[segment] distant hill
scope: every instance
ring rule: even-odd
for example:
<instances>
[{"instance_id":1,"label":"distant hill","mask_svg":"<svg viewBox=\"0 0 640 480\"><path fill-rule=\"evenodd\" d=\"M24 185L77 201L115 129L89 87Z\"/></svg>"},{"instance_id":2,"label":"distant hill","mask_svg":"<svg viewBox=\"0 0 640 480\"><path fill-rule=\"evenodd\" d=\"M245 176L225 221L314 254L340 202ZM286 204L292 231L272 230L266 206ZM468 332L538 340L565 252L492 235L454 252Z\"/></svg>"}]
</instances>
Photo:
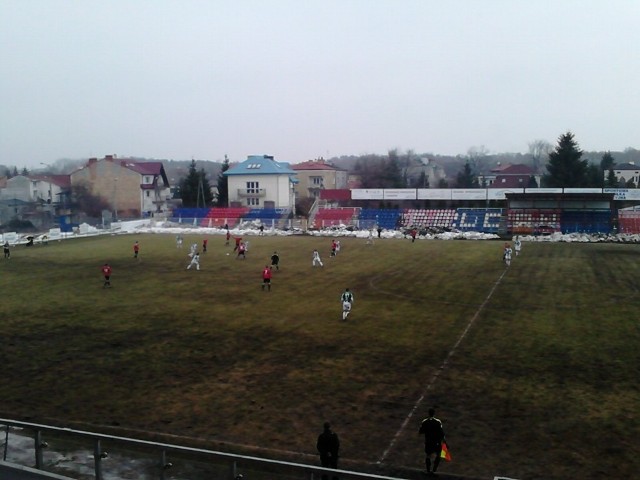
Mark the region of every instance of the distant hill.
<instances>
[{"instance_id":1,"label":"distant hill","mask_svg":"<svg viewBox=\"0 0 640 480\"><path fill-rule=\"evenodd\" d=\"M483 171L482 173L486 173L499 165L518 164L532 165L532 158L530 154L516 153L498 153L496 154L489 154L481 158L480 165ZM454 178L461 170L468 159L467 155L448 156L429 153L413 153L415 157L423 158L435 163L443 168L446 174L447 178ZM347 156L333 157L326 160L337 167L349 171L354 171L356 164L367 157L374 157L383 158L387 155L366 155L364 156ZM610 151L616 164L633 162L640 165L640 150L629 148L622 152L618 151ZM582 158L587 160L591 163L598 165L603 155L607 152L600 152L584 151ZM541 174L547 172L545 166L547 159L544 157Z\"/></svg>"}]
</instances>

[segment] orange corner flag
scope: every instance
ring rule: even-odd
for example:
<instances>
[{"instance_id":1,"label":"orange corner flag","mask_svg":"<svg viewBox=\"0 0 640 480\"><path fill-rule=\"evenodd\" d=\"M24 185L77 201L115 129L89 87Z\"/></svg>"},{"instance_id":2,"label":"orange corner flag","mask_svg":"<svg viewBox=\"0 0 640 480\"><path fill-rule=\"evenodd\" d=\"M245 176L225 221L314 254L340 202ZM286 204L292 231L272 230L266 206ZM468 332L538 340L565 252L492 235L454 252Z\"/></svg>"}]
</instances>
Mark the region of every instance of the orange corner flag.
<instances>
[{"instance_id":1,"label":"orange corner flag","mask_svg":"<svg viewBox=\"0 0 640 480\"><path fill-rule=\"evenodd\" d=\"M442 442L442 447L440 455L440 457L446 461L446 462L450 462L452 459L451 455L445 442Z\"/></svg>"}]
</instances>

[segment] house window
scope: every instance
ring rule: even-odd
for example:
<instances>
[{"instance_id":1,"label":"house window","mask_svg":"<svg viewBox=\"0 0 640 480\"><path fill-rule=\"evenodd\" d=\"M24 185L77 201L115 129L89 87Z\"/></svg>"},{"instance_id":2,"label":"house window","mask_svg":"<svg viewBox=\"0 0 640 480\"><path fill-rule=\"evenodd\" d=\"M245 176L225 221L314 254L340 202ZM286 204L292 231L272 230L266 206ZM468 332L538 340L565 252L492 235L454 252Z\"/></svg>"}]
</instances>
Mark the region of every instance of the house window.
<instances>
[{"instance_id":1,"label":"house window","mask_svg":"<svg viewBox=\"0 0 640 480\"><path fill-rule=\"evenodd\" d=\"M255 194L259 193L259 182L255 181L248 181L250 182L246 182L247 195L248 194Z\"/></svg>"},{"instance_id":2,"label":"house window","mask_svg":"<svg viewBox=\"0 0 640 480\"><path fill-rule=\"evenodd\" d=\"M259 206L259 198L248 197L247 200L247 206Z\"/></svg>"},{"instance_id":3,"label":"house window","mask_svg":"<svg viewBox=\"0 0 640 480\"><path fill-rule=\"evenodd\" d=\"M150 192L148 189L146 192L146 196L149 197L150 197Z\"/></svg>"},{"instance_id":4,"label":"house window","mask_svg":"<svg viewBox=\"0 0 640 480\"><path fill-rule=\"evenodd\" d=\"M310 177L311 184L314 186L322 186L323 184L323 177L319 176L312 176L314 177Z\"/></svg>"},{"instance_id":5,"label":"house window","mask_svg":"<svg viewBox=\"0 0 640 480\"><path fill-rule=\"evenodd\" d=\"M144 179L144 183L147 184L151 183L151 177L147 176L145 176Z\"/></svg>"}]
</instances>

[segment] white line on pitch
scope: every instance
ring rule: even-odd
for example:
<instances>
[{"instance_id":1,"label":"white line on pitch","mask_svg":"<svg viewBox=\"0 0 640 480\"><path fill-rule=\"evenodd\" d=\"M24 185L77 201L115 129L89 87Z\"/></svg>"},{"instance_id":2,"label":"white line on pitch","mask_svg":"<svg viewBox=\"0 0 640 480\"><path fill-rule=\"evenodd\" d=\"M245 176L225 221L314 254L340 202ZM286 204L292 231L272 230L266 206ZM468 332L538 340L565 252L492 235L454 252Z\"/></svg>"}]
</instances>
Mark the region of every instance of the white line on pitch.
<instances>
[{"instance_id":1,"label":"white line on pitch","mask_svg":"<svg viewBox=\"0 0 640 480\"><path fill-rule=\"evenodd\" d=\"M441 373L448 365L451 358L477 318L494 293L508 269L505 269L501 275L497 280L489 293L470 320L462 333L445 358L442 364L436 371L427 385L424 391L418 399L401 425L377 463L382 464L397 441L402 434L411 419L421 404L427 394Z\"/></svg>"}]
</instances>

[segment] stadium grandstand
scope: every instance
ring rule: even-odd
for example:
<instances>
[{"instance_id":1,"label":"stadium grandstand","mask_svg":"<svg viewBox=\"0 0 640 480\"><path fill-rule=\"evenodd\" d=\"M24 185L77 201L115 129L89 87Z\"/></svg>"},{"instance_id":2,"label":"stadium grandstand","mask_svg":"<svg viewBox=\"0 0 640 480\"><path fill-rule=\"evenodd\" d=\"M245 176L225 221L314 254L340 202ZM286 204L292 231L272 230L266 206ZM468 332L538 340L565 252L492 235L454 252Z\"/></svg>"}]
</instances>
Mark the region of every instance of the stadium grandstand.
<instances>
[{"instance_id":1,"label":"stadium grandstand","mask_svg":"<svg viewBox=\"0 0 640 480\"><path fill-rule=\"evenodd\" d=\"M640 208L632 204L640 202L640 194L623 189L561 189L513 189L498 192L494 189L454 190L437 189L423 192L419 189L392 190L390 195L385 189L362 191L340 191L334 196L330 190L323 191L304 223L304 228L317 229L344 227L358 229L380 228L390 230L417 229L421 231L472 231L505 235L518 235L562 233L640 233ZM173 211L171 221L209 227L239 227L245 222L264 225L270 228L286 228L293 215L289 209L234 207L216 208L181 208ZM443 208L416 208L416 203L428 204L444 201L448 205ZM370 208L370 202L387 203L387 208Z\"/></svg>"}]
</instances>

